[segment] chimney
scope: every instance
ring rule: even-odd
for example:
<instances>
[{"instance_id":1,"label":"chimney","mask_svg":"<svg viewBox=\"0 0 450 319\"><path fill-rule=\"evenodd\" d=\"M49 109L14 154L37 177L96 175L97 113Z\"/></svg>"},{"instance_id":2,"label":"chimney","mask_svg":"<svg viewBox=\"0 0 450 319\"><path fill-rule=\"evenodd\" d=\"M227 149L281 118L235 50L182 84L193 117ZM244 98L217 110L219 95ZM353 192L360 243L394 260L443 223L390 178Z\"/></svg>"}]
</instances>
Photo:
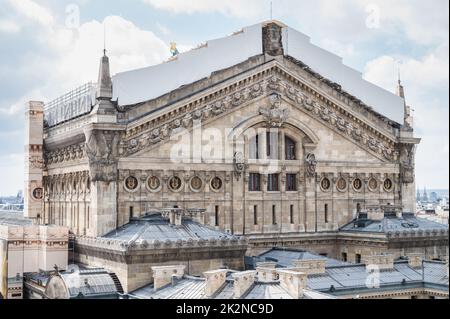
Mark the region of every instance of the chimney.
<instances>
[{"instance_id":1,"label":"chimney","mask_svg":"<svg viewBox=\"0 0 450 319\"><path fill-rule=\"evenodd\" d=\"M374 255L365 257L364 262L366 266L366 268L371 267L378 267L379 270L393 270L394 268L394 256L390 254L385 254L383 255Z\"/></svg>"},{"instance_id":2,"label":"chimney","mask_svg":"<svg viewBox=\"0 0 450 319\"><path fill-rule=\"evenodd\" d=\"M308 275L321 274L325 274L326 272L326 260L324 259L311 259L309 260L297 260L293 261L293 270L305 273Z\"/></svg>"},{"instance_id":3,"label":"chimney","mask_svg":"<svg viewBox=\"0 0 450 319\"><path fill-rule=\"evenodd\" d=\"M256 273L256 271L244 271L246 272L241 272L233 274L234 283L233 285L234 299L238 299L242 298L245 294L253 285L255 281Z\"/></svg>"},{"instance_id":4,"label":"chimney","mask_svg":"<svg viewBox=\"0 0 450 319\"><path fill-rule=\"evenodd\" d=\"M182 265L177 266L158 266L152 267L153 276L154 282L154 290L156 291L170 284L176 283L177 281L183 278L185 271L186 266Z\"/></svg>"},{"instance_id":5,"label":"chimney","mask_svg":"<svg viewBox=\"0 0 450 319\"><path fill-rule=\"evenodd\" d=\"M210 298L222 288L226 281L228 270L224 269L219 270L209 271L203 274L206 279L205 293L207 298Z\"/></svg>"},{"instance_id":6,"label":"chimney","mask_svg":"<svg viewBox=\"0 0 450 319\"><path fill-rule=\"evenodd\" d=\"M173 208L170 208L169 217L171 226L172 225L177 226L181 226L182 224L183 210L177 207Z\"/></svg>"},{"instance_id":7,"label":"chimney","mask_svg":"<svg viewBox=\"0 0 450 319\"><path fill-rule=\"evenodd\" d=\"M44 106L44 102L37 102L31 101L27 103L25 116L26 120L25 156L24 205L24 216L33 220L35 224L40 223L39 219L42 213L44 196L43 179L44 160L43 153Z\"/></svg>"},{"instance_id":8,"label":"chimney","mask_svg":"<svg viewBox=\"0 0 450 319\"><path fill-rule=\"evenodd\" d=\"M266 283L271 282L278 280L278 275L276 269L277 263L275 262L261 262L256 264L256 269L258 280L258 282L262 282Z\"/></svg>"},{"instance_id":9,"label":"chimney","mask_svg":"<svg viewBox=\"0 0 450 319\"><path fill-rule=\"evenodd\" d=\"M424 258L423 254L418 254L410 253L412 254L407 254L408 259L408 263L411 268L422 268L422 262Z\"/></svg>"},{"instance_id":10,"label":"chimney","mask_svg":"<svg viewBox=\"0 0 450 319\"><path fill-rule=\"evenodd\" d=\"M307 274L302 272L295 271L286 269L279 269L278 272L280 282L280 286L284 289L290 294L292 298L297 299L302 299L304 294L304 289L306 289L307 283Z\"/></svg>"}]
</instances>

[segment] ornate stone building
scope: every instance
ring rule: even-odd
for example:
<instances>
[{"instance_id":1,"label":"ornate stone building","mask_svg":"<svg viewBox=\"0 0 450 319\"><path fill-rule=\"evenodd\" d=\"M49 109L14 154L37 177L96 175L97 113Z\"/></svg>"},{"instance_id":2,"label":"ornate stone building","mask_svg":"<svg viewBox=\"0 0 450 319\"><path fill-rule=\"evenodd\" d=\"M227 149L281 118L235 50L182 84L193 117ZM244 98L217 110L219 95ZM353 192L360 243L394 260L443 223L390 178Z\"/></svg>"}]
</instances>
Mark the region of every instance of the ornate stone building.
<instances>
[{"instance_id":1,"label":"ornate stone building","mask_svg":"<svg viewBox=\"0 0 450 319\"><path fill-rule=\"evenodd\" d=\"M363 80L360 73L344 65L340 58L311 44L308 37L274 20L246 28L228 37L210 42L160 65L118 74L111 78L107 53L101 59L98 83L86 85L49 104L30 102L28 113L29 140L27 144L26 197L26 214L38 223L51 223L68 226L78 236L100 237L108 234L136 218L171 207L205 210L205 224L231 234L249 237L249 254L276 246L286 246L316 250L337 257L352 246L378 247L380 252L393 249L399 255L411 250L437 259L448 254L448 230L432 234L411 235L415 243L393 248L397 237L368 233L339 232L361 214L382 215L387 210L402 220L402 213L415 213L414 153L421 139L414 137L412 118L400 82L397 96Z\"/></svg>"}]
</instances>

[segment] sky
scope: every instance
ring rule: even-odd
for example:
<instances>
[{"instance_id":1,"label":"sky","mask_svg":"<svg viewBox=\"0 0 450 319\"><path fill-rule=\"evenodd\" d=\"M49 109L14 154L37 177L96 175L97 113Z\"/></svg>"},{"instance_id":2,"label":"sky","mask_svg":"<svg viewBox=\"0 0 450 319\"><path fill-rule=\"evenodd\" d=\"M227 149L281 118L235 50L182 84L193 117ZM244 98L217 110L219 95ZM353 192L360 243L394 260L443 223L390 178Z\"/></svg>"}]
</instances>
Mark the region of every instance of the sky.
<instances>
[{"instance_id":1,"label":"sky","mask_svg":"<svg viewBox=\"0 0 450 319\"><path fill-rule=\"evenodd\" d=\"M414 110L416 136L422 138L416 157L417 188L449 189L449 0L286 0L268 0L114 0L0 0L0 196L16 194L23 187L24 111L28 100L49 101L89 81L96 81L99 61L104 45L105 38L113 73L157 64L168 59L170 42L175 41L182 52L209 40L224 37L249 25L274 18L310 36L313 43L342 57L345 64L362 72L365 79L393 92L396 88L399 68L406 93L407 102Z\"/></svg>"}]
</instances>

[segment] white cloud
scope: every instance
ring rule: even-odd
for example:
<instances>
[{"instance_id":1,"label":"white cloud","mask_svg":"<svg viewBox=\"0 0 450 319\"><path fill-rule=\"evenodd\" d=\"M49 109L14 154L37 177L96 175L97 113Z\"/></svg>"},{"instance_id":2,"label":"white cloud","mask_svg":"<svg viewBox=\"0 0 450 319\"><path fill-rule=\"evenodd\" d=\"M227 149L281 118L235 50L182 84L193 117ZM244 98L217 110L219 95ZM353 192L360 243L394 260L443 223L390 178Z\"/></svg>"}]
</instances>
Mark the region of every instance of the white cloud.
<instances>
[{"instance_id":1,"label":"white cloud","mask_svg":"<svg viewBox=\"0 0 450 319\"><path fill-rule=\"evenodd\" d=\"M383 33L402 36L404 34L416 43L428 45L438 43L448 38L448 11L449 5L448 0L425 1L421 0L327 0L305 1L291 0L273 0L274 19L294 18L301 25L311 29L306 32L313 31L330 36L330 39L338 39L355 40L360 38L367 39L376 34ZM142 0L155 8L179 14L207 13L214 12L236 17L263 20L267 20L269 16L269 0L223 0L219 1L203 0ZM379 29L371 29L366 26L366 19L374 12L367 9L377 7L376 13L379 13ZM313 18L314 23L307 23ZM320 26L319 31L316 26Z\"/></svg>"},{"instance_id":2,"label":"white cloud","mask_svg":"<svg viewBox=\"0 0 450 319\"><path fill-rule=\"evenodd\" d=\"M31 74L46 74L35 88L26 93L11 105L0 107L0 114L12 115L22 111L25 103L31 99L47 101L56 97L87 82L96 82L97 78L100 58L103 53L104 25L106 24L107 34L112 35L107 40L107 48L110 59L112 74L132 69L139 68L160 63L170 56L169 45L165 43L150 31L142 30L131 22L117 16L108 16L103 22L93 21L83 24L77 29L68 29L64 27L55 27L46 29L36 36L44 47L51 49L53 56L46 56L31 54L27 57L27 65L14 70L25 78Z\"/></svg>"},{"instance_id":3,"label":"white cloud","mask_svg":"<svg viewBox=\"0 0 450 319\"><path fill-rule=\"evenodd\" d=\"M268 3L268 1L260 0L244 0L246 1L238 0L217 1L205 0L192 0L188 1L184 0L143 0L144 2L149 4L158 9L167 10L178 14L183 13L191 14L196 13L218 12L225 15L240 17L245 17L250 16L252 17L260 15L264 11L269 11L267 6L264 10L262 3Z\"/></svg>"},{"instance_id":4,"label":"white cloud","mask_svg":"<svg viewBox=\"0 0 450 319\"><path fill-rule=\"evenodd\" d=\"M31 0L19 0L21 1L13 0L9 0L9 3L17 12L33 21L39 23L40 25L48 27L54 25L55 20L51 12L48 8L42 6Z\"/></svg>"},{"instance_id":5,"label":"white cloud","mask_svg":"<svg viewBox=\"0 0 450 319\"><path fill-rule=\"evenodd\" d=\"M378 85L393 91L397 75L397 61L402 59L402 81L405 87L407 103L414 109L414 114L416 134L422 141L418 148L416 160L417 170L416 168L418 186L428 185L435 187L448 188L449 174L449 154L448 150L449 140L449 114L448 97L449 67L448 44L443 44L419 59L402 56L393 57L385 56L376 59L368 63L366 67L365 78Z\"/></svg>"},{"instance_id":6,"label":"white cloud","mask_svg":"<svg viewBox=\"0 0 450 319\"><path fill-rule=\"evenodd\" d=\"M21 29L21 27L15 22L11 20L6 20L6 19L4 20L0 20L0 33L18 33Z\"/></svg>"}]
</instances>

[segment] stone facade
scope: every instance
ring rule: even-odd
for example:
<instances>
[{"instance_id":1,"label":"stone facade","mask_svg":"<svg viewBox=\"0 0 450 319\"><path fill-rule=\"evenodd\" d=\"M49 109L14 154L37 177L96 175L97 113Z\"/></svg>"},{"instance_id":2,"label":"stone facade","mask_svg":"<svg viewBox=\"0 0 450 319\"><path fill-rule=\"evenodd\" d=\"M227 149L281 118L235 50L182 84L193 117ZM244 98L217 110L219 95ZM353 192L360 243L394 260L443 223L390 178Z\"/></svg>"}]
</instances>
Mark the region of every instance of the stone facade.
<instances>
[{"instance_id":1,"label":"stone facade","mask_svg":"<svg viewBox=\"0 0 450 319\"><path fill-rule=\"evenodd\" d=\"M337 257L346 251L353 256L390 251L402 255L404 251L426 253L424 246L410 239L403 245L387 238L374 235L358 236L337 235L338 229L372 207L396 206L407 212L415 212L414 158L416 145L420 143L409 124L395 122L381 115L331 81L318 74L283 50L280 27L276 23L263 26L264 53L227 69L218 70L208 78L182 87L153 100L138 104L118 107L112 99L108 57L102 57L96 101L92 111L45 128L41 140L45 161L41 171L43 175L43 221L68 226L76 235L94 237L102 236L149 212L175 206L185 209L205 209L205 224L233 234L247 236L250 240L249 255L278 245L309 249ZM89 257L79 254L86 263L103 263L105 258ZM436 256L435 240L427 241ZM438 249L449 254L445 244ZM413 251L416 243L422 251ZM119 263L117 268L129 266Z\"/></svg>"}]
</instances>

